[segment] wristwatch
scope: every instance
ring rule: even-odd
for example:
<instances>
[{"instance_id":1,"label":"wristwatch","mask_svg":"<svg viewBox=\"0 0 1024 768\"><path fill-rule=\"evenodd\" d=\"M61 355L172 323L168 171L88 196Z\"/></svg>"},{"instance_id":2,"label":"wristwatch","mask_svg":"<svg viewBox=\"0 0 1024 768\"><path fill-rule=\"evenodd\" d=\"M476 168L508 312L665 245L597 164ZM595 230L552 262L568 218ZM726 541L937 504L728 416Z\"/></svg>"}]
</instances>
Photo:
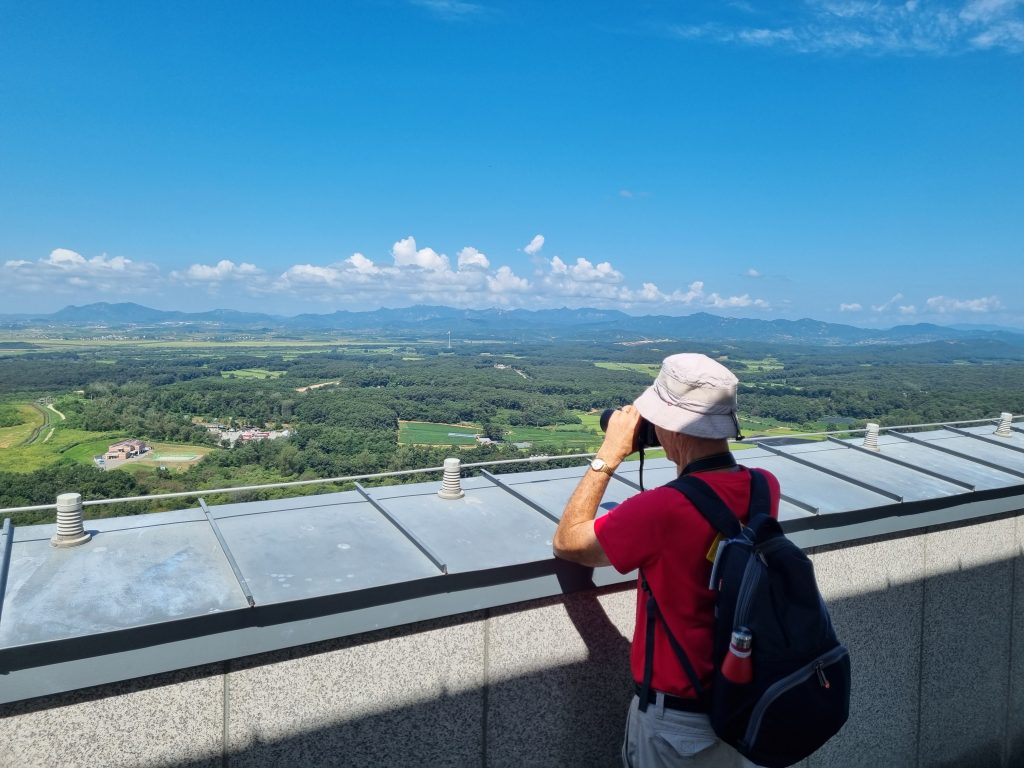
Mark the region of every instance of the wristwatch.
<instances>
[{"instance_id":1,"label":"wristwatch","mask_svg":"<svg viewBox=\"0 0 1024 768\"><path fill-rule=\"evenodd\" d=\"M596 457L590 463L591 470L603 473L612 476L615 470L603 459Z\"/></svg>"}]
</instances>

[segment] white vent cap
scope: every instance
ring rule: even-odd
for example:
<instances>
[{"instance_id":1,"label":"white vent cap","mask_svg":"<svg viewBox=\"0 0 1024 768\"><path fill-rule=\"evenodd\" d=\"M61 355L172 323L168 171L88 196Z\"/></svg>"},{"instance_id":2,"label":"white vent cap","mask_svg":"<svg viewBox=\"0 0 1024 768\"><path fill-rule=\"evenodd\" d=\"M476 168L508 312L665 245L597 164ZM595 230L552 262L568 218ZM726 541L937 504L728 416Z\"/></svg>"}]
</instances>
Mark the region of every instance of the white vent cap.
<instances>
[{"instance_id":1,"label":"white vent cap","mask_svg":"<svg viewBox=\"0 0 1024 768\"><path fill-rule=\"evenodd\" d=\"M1004 412L1001 413L995 435L1002 437L1011 437L1011 426L1013 417L1011 413Z\"/></svg>"},{"instance_id":2,"label":"white vent cap","mask_svg":"<svg viewBox=\"0 0 1024 768\"><path fill-rule=\"evenodd\" d=\"M866 424L866 429L864 437L863 447L870 450L879 451L878 441L879 433L879 425L876 423L869 423Z\"/></svg>"},{"instance_id":3,"label":"white vent cap","mask_svg":"<svg viewBox=\"0 0 1024 768\"><path fill-rule=\"evenodd\" d=\"M73 547L86 543L91 539L91 534L84 531L82 496L77 493L67 493L57 496L57 529L50 541L51 546L64 548Z\"/></svg>"},{"instance_id":4,"label":"white vent cap","mask_svg":"<svg viewBox=\"0 0 1024 768\"><path fill-rule=\"evenodd\" d=\"M444 468L442 486L438 493L439 497L452 500L462 498L464 493L461 487L461 460L457 458L447 458L444 462Z\"/></svg>"}]
</instances>

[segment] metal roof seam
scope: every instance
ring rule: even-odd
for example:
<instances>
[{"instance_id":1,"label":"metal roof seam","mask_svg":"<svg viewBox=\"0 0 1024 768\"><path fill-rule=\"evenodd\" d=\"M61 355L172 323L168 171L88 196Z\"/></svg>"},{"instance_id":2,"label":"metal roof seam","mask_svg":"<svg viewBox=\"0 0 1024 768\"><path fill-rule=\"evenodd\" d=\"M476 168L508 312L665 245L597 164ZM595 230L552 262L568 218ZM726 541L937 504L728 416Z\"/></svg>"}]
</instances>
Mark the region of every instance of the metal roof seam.
<instances>
[{"instance_id":1,"label":"metal roof seam","mask_svg":"<svg viewBox=\"0 0 1024 768\"><path fill-rule=\"evenodd\" d=\"M233 554L209 508L203 498L199 498L198 503L203 511L230 566L250 608L255 606L254 598L249 588L247 581L241 572Z\"/></svg>"},{"instance_id":2,"label":"metal roof seam","mask_svg":"<svg viewBox=\"0 0 1024 768\"><path fill-rule=\"evenodd\" d=\"M444 575L448 575L448 566L424 543L410 530L405 526L392 514L360 484L356 482L356 489L374 508L390 522L434 564Z\"/></svg>"},{"instance_id":3,"label":"metal roof seam","mask_svg":"<svg viewBox=\"0 0 1024 768\"><path fill-rule=\"evenodd\" d=\"M489 472L482 470L481 474L496 486L541 514L549 520L557 524L560 518L546 510L540 505L518 492Z\"/></svg>"}]
</instances>

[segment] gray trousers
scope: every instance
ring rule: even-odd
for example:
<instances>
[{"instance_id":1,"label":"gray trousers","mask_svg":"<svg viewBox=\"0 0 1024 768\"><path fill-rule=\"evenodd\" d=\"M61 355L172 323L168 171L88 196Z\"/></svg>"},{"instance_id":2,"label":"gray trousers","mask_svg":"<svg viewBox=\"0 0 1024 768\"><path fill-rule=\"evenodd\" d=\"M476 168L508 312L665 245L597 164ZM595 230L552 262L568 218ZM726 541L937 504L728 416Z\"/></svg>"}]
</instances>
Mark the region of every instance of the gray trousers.
<instances>
[{"instance_id":1,"label":"gray trousers","mask_svg":"<svg viewBox=\"0 0 1024 768\"><path fill-rule=\"evenodd\" d=\"M656 703L649 704L646 712L639 711L639 698L634 696L629 709L622 753L623 768L666 768L682 766L697 768L757 768L733 748L718 739L712 729L707 715L664 708L664 696L659 691Z\"/></svg>"}]
</instances>

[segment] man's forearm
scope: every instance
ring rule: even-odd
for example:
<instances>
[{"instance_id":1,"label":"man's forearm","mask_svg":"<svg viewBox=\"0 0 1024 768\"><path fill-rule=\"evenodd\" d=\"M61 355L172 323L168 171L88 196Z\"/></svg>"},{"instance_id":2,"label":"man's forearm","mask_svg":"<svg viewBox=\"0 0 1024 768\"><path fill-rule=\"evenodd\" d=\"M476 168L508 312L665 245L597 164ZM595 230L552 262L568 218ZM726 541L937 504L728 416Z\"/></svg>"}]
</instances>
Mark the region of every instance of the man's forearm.
<instances>
[{"instance_id":1,"label":"man's forearm","mask_svg":"<svg viewBox=\"0 0 1024 768\"><path fill-rule=\"evenodd\" d=\"M596 542L593 523L599 506L610 480L610 476L602 472L588 471L581 479L565 508L553 540L553 549L556 556L586 565L595 566L608 565L609 561L600 546L595 546Z\"/></svg>"},{"instance_id":2,"label":"man's forearm","mask_svg":"<svg viewBox=\"0 0 1024 768\"><path fill-rule=\"evenodd\" d=\"M584 474L564 510L553 540L553 549L556 556L589 566L610 565L609 561L595 533L594 522L599 504L607 488L611 476L597 467ZM628 405L612 413L608 423L606 434L598 455L608 469L614 471L629 454L633 452L640 417L634 406Z\"/></svg>"}]
</instances>

